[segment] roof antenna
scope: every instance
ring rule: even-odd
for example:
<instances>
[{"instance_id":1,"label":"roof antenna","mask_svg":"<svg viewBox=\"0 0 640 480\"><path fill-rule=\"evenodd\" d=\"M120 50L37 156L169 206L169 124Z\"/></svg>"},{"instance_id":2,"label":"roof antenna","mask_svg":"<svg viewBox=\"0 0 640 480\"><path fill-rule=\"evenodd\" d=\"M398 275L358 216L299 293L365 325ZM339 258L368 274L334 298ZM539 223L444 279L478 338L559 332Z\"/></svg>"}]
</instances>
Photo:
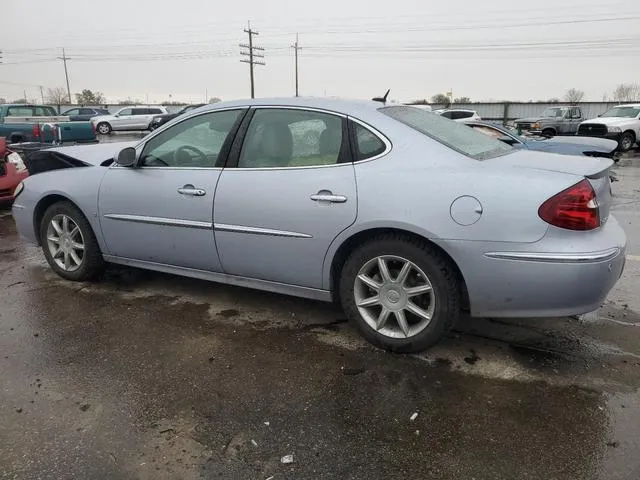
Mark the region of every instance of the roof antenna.
<instances>
[{"instance_id":1,"label":"roof antenna","mask_svg":"<svg viewBox=\"0 0 640 480\"><path fill-rule=\"evenodd\" d=\"M386 104L387 99L390 92L390 90L389 88L383 97L375 97L371 100L373 101L380 102Z\"/></svg>"}]
</instances>

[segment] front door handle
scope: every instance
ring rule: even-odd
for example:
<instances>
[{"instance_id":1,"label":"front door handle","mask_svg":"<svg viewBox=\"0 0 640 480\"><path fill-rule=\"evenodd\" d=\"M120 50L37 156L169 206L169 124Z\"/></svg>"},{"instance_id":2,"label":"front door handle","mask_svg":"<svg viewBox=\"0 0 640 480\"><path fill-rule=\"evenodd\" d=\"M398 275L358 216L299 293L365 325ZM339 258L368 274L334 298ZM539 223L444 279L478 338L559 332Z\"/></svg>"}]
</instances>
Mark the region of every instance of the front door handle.
<instances>
[{"instance_id":1,"label":"front door handle","mask_svg":"<svg viewBox=\"0 0 640 480\"><path fill-rule=\"evenodd\" d=\"M177 189L178 193L183 195L196 196L205 196L207 192L203 189L197 188L190 184L187 184L182 187Z\"/></svg>"},{"instance_id":2,"label":"front door handle","mask_svg":"<svg viewBox=\"0 0 640 480\"><path fill-rule=\"evenodd\" d=\"M335 195L329 191L321 191L316 194L311 194L310 199L317 202L340 203L344 203L347 201L347 197L342 195Z\"/></svg>"}]
</instances>

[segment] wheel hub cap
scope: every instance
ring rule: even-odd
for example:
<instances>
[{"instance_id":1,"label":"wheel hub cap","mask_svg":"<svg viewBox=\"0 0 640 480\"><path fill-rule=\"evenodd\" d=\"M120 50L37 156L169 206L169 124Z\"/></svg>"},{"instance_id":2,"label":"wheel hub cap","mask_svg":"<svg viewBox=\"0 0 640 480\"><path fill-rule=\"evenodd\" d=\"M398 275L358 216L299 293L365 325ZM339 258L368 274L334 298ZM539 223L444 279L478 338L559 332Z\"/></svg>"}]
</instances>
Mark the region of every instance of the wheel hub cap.
<instances>
[{"instance_id":1,"label":"wheel hub cap","mask_svg":"<svg viewBox=\"0 0 640 480\"><path fill-rule=\"evenodd\" d=\"M52 261L61 269L65 271L72 272L80 268L83 262L85 246L83 237L79 227L71 217L60 213L52 218L47 228L47 245Z\"/></svg>"}]
</instances>

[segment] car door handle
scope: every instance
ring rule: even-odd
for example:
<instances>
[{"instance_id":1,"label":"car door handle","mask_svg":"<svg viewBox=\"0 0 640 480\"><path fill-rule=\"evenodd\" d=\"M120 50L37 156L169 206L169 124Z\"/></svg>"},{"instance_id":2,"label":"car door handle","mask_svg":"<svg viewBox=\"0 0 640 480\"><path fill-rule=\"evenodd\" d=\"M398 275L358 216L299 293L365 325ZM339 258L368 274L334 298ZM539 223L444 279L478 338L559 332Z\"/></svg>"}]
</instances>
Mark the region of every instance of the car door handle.
<instances>
[{"instance_id":1,"label":"car door handle","mask_svg":"<svg viewBox=\"0 0 640 480\"><path fill-rule=\"evenodd\" d=\"M203 189L197 188L192 185L188 184L182 187L177 189L178 193L183 195L198 196L205 196L207 192Z\"/></svg>"},{"instance_id":2,"label":"car door handle","mask_svg":"<svg viewBox=\"0 0 640 480\"><path fill-rule=\"evenodd\" d=\"M342 195L335 195L330 192L321 191L316 194L312 194L310 197L311 200L318 202L340 203L344 203L347 201L347 197Z\"/></svg>"}]
</instances>

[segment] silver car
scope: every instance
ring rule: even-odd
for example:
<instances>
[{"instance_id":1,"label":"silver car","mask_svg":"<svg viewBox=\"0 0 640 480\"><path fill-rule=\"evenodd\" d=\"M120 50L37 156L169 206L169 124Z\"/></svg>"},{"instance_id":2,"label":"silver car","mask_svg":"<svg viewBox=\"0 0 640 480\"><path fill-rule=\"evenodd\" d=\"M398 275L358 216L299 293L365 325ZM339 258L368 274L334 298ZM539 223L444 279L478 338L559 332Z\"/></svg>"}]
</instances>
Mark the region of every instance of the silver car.
<instances>
[{"instance_id":1,"label":"silver car","mask_svg":"<svg viewBox=\"0 0 640 480\"><path fill-rule=\"evenodd\" d=\"M52 269L65 279L82 281L98 277L106 263L121 264L320 300L340 302L350 320L370 343L395 352L420 352L437 342L466 308L472 316L532 317L580 314L597 309L621 275L625 260L626 236L611 214L610 160L518 150L465 126L412 106L321 99L286 99L236 102L206 106L180 117L131 146L112 144L64 147L50 150L58 157L68 157L84 168L68 168L32 175L18 188L13 213L21 236L41 246Z\"/></svg>"},{"instance_id":2,"label":"silver car","mask_svg":"<svg viewBox=\"0 0 640 480\"><path fill-rule=\"evenodd\" d=\"M101 134L108 134L114 131L139 131L151 129L151 122L155 116L168 113L166 107L132 107L126 107L119 110L114 114L94 116L90 119L96 131Z\"/></svg>"}]
</instances>

